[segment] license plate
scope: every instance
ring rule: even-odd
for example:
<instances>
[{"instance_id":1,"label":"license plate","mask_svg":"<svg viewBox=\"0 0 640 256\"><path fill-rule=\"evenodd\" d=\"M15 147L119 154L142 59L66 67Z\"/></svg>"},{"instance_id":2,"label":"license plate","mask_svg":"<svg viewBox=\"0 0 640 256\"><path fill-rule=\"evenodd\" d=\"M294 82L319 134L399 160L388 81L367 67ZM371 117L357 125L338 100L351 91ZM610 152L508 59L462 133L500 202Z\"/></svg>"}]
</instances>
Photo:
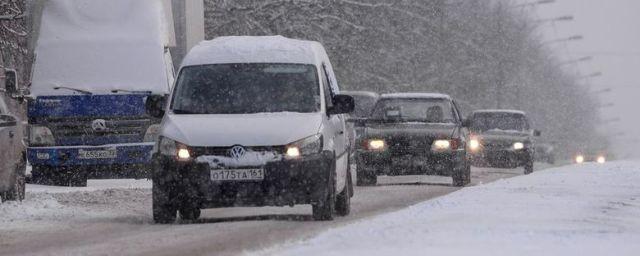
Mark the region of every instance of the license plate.
<instances>
[{"instance_id":1,"label":"license plate","mask_svg":"<svg viewBox=\"0 0 640 256\"><path fill-rule=\"evenodd\" d=\"M117 153L116 149L98 150L84 150L80 149L78 153L79 153L79 158L82 159L112 159L117 157Z\"/></svg>"},{"instance_id":2,"label":"license plate","mask_svg":"<svg viewBox=\"0 0 640 256\"><path fill-rule=\"evenodd\" d=\"M210 177L212 181L255 181L264 179L264 169L254 168L256 169L235 169L215 170L211 170L211 174Z\"/></svg>"}]
</instances>

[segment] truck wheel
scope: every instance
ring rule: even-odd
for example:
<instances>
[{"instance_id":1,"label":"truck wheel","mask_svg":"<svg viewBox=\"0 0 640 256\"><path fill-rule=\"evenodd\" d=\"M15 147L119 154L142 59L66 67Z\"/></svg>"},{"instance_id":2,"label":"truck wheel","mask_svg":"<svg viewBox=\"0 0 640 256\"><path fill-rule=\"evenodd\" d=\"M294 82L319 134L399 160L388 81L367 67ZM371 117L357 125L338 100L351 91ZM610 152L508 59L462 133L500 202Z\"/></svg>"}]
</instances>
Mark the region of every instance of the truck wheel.
<instances>
[{"instance_id":1,"label":"truck wheel","mask_svg":"<svg viewBox=\"0 0 640 256\"><path fill-rule=\"evenodd\" d=\"M346 216L350 214L350 199L352 196L352 180L350 172L347 175L347 182L344 189L336 198L336 204L335 208L336 210L336 214L340 216Z\"/></svg>"},{"instance_id":2,"label":"truck wheel","mask_svg":"<svg viewBox=\"0 0 640 256\"><path fill-rule=\"evenodd\" d=\"M362 169L358 168L357 175L357 185L360 186L375 186L377 183L377 175L375 171L373 170Z\"/></svg>"},{"instance_id":3,"label":"truck wheel","mask_svg":"<svg viewBox=\"0 0 640 256\"><path fill-rule=\"evenodd\" d=\"M71 187L85 187L87 186L88 176L86 172L79 170L72 173L65 174L67 175L68 181L66 185L70 186Z\"/></svg>"},{"instance_id":4,"label":"truck wheel","mask_svg":"<svg viewBox=\"0 0 640 256\"><path fill-rule=\"evenodd\" d=\"M167 224L175 222L177 209L171 202L170 191L167 191L168 187L165 182L159 181L159 178L154 177L152 185L152 202L153 218L155 223L162 224Z\"/></svg>"},{"instance_id":5,"label":"truck wheel","mask_svg":"<svg viewBox=\"0 0 640 256\"><path fill-rule=\"evenodd\" d=\"M532 173L533 171L534 165L533 161L529 161L525 164L524 169L524 174L527 175Z\"/></svg>"},{"instance_id":6,"label":"truck wheel","mask_svg":"<svg viewBox=\"0 0 640 256\"><path fill-rule=\"evenodd\" d=\"M181 219L187 221L194 221L200 218L201 213L201 209L197 208L192 208L187 207L179 209L179 212Z\"/></svg>"},{"instance_id":7,"label":"truck wheel","mask_svg":"<svg viewBox=\"0 0 640 256\"><path fill-rule=\"evenodd\" d=\"M467 165L464 169L454 172L453 177L452 175L453 182L453 186L458 187L463 187L469 184L470 182L471 175L470 170L470 165Z\"/></svg>"},{"instance_id":8,"label":"truck wheel","mask_svg":"<svg viewBox=\"0 0 640 256\"><path fill-rule=\"evenodd\" d=\"M313 219L317 221L328 221L333 220L336 202L336 195L335 184L336 182L335 177L335 173L336 163L337 159L334 158L333 163L331 164L329 181L328 182L327 192L322 199L318 202L312 204L312 211Z\"/></svg>"}]
</instances>

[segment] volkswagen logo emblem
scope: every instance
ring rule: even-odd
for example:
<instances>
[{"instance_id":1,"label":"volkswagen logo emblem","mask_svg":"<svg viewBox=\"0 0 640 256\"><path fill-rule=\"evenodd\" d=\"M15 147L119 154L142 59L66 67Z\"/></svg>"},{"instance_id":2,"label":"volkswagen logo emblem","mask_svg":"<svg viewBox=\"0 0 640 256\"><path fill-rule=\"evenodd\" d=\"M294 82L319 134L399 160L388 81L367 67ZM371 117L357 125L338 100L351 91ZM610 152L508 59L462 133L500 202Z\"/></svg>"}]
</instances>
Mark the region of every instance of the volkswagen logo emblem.
<instances>
[{"instance_id":1,"label":"volkswagen logo emblem","mask_svg":"<svg viewBox=\"0 0 640 256\"><path fill-rule=\"evenodd\" d=\"M99 132L102 131L106 131L107 129L107 127L106 120L102 119L95 119L97 120L93 120L91 124L91 128L95 131Z\"/></svg>"},{"instance_id":2,"label":"volkswagen logo emblem","mask_svg":"<svg viewBox=\"0 0 640 256\"><path fill-rule=\"evenodd\" d=\"M237 145L239 146L233 146L229 151L229 155L233 158L238 159L244 156L246 152L246 150L244 147Z\"/></svg>"}]
</instances>

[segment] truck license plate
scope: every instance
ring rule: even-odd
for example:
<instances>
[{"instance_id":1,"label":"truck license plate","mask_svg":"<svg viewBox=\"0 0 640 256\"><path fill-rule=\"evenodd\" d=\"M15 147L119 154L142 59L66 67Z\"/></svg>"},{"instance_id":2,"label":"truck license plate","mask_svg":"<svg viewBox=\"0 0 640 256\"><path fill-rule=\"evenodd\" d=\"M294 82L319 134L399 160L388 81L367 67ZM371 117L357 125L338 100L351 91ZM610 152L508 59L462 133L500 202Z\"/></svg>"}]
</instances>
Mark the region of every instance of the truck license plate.
<instances>
[{"instance_id":1,"label":"truck license plate","mask_svg":"<svg viewBox=\"0 0 640 256\"><path fill-rule=\"evenodd\" d=\"M81 149L77 152L79 153L79 158L82 159L112 159L117 157L117 150L115 149L99 150L85 150Z\"/></svg>"},{"instance_id":2,"label":"truck license plate","mask_svg":"<svg viewBox=\"0 0 640 256\"><path fill-rule=\"evenodd\" d=\"M264 179L264 170L259 168L253 169L233 169L215 170L211 170L211 174L210 177L212 181L256 181Z\"/></svg>"}]
</instances>

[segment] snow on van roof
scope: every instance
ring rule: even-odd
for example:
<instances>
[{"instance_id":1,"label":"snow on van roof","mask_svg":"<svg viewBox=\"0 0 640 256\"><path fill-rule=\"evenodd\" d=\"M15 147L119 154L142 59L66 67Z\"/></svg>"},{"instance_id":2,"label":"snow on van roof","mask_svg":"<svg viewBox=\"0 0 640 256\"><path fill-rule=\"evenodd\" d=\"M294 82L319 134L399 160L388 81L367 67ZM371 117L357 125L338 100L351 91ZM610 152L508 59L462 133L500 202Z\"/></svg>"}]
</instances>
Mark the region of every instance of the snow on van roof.
<instances>
[{"instance_id":1,"label":"snow on van roof","mask_svg":"<svg viewBox=\"0 0 640 256\"><path fill-rule=\"evenodd\" d=\"M502 109L485 109L483 110L476 110L472 112L475 113L504 113L517 114L526 115L526 113L522 111L518 110Z\"/></svg>"},{"instance_id":2,"label":"snow on van roof","mask_svg":"<svg viewBox=\"0 0 640 256\"><path fill-rule=\"evenodd\" d=\"M437 93L387 93L389 94L385 94L381 95L381 98L429 98L442 99L446 99L450 100L451 98L449 95Z\"/></svg>"},{"instance_id":3,"label":"snow on van roof","mask_svg":"<svg viewBox=\"0 0 640 256\"><path fill-rule=\"evenodd\" d=\"M156 93L166 93L170 88L164 56L164 48L169 42L164 7L161 1L153 0L120 0L98 1L74 0L49 0L44 4L39 35L37 39L31 92L34 96L45 95L57 95L74 94L69 90L56 90L52 88L59 86L71 87L88 91L107 94L116 89L139 91L150 91Z\"/></svg>"},{"instance_id":4,"label":"snow on van roof","mask_svg":"<svg viewBox=\"0 0 640 256\"><path fill-rule=\"evenodd\" d=\"M319 59L325 58L326 54L322 46L319 42L292 39L281 36L228 36L226 37L220 37L207 41L202 41L189 52L183 61L182 66L188 66L214 64L249 63L284 63L307 64L315 64L319 63Z\"/></svg>"}]
</instances>

